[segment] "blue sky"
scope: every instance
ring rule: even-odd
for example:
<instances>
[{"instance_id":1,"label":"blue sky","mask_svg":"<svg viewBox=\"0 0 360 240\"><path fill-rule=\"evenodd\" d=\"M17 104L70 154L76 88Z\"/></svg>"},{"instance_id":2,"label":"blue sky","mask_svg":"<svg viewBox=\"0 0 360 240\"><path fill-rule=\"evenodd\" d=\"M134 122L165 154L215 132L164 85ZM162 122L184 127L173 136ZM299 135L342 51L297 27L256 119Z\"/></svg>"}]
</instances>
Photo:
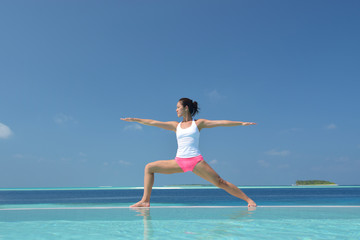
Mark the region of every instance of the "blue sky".
<instances>
[{"instance_id":1,"label":"blue sky","mask_svg":"<svg viewBox=\"0 0 360 240\"><path fill-rule=\"evenodd\" d=\"M0 187L72 187L113 186L143 186L143 169L146 163L157 160L173 159L176 152L176 134L165 130L119 121L120 117L150 118L163 121L176 120L176 104L179 98L188 97L198 101L201 109L198 118L235 120L257 122L257 126L206 129L202 132L200 145L203 156L222 177L237 185L289 185L300 179L325 179L341 184L360 184L360 127L359 101L360 77L360 5L359 1L200 1L15 1L1 1L0 14L0 163ZM155 186L175 184L207 183L192 173L156 176Z\"/></svg>"}]
</instances>

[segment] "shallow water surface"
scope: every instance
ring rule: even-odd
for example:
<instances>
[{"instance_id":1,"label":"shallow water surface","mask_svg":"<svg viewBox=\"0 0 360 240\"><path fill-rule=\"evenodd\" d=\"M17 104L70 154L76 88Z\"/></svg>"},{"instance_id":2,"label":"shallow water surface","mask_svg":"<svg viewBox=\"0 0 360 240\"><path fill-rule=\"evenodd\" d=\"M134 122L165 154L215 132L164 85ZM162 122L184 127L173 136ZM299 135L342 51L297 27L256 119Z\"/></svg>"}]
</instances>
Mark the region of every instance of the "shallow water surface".
<instances>
[{"instance_id":1,"label":"shallow water surface","mask_svg":"<svg viewBox=\"0 0 360 240\"><path fill-rule=\"evenodd\" d=\"M258 239L360 239L360 207L261 207L254 209L249 209L245 207L155 207L142 209L115 208L101 209L48 209L26 210L6 210L0 211L0 239L129 239Z\"/></svg>"}]
</instances>

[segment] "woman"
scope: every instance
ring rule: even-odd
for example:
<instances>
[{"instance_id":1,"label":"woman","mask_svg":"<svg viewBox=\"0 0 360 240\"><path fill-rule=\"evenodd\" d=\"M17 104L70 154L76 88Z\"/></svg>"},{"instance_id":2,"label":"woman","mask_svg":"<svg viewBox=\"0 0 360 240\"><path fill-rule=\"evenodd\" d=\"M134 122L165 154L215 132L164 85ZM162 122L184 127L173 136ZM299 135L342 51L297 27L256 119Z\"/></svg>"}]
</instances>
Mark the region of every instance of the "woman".
<instances>
[{"instance_id":1,"label":"woman","mask_svg":"<svg viewBox=\"0 0 360 240\"><path fill-rule=\"evenodd\" d=\"M146 165L144 179L144 191L142 199L130 207L150 207L150 198L152 189L154 182L154 174L157 173L168 174L185 172L190 171L210 182L216 186L223 189L232 195L241 199L247 202L249 207L256 207L256 203L238 188L233 184L224 180L203 160L198 147L200 131L205 128L210 128L222 126L226 127L235 126L244 126L253 125L256 123L222 120L211 120L201 119L195 120L193 119L194 115L198 113L199 108L197 102L187 98L182 98L178 101L176 110L178 117L183 117L183 121L179 123L175 121L164 122L147 119L131 118L121 118L122 121L135 122L146 125L153 126L176 132L178 148L175 160L166 160L153 162Z\"/></svg>"}]
</instances>

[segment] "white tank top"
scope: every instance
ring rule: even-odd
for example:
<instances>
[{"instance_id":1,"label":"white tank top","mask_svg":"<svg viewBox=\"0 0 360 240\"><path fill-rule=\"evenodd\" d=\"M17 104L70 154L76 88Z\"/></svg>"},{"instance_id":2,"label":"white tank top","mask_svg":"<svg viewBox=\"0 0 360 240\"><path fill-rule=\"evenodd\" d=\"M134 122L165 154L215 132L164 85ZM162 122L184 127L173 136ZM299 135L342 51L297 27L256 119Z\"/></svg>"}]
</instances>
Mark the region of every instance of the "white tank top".
<instances>
[{"instance_id":1,"label":"white tank top","mask_svg":"<svg viewBox=\"0 0 360 240\"><path fill-rule=\"evenodd\" d=\"M185 129L181 128L181 122L178 124L176 132L178 147L176 157L184 158L188 158L195 157L201 155L200 151L199 150L199 141L200 133L198 128L194 120L193 119L191 126Z\"/></svg>"}]
</instances>

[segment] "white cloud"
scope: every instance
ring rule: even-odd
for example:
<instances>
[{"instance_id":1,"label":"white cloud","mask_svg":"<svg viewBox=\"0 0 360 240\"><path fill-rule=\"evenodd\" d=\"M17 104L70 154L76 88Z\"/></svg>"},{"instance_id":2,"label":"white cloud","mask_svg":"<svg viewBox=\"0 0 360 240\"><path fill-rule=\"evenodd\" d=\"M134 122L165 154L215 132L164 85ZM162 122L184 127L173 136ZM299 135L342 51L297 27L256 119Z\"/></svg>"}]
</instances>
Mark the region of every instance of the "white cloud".
<instances>
[{"instance_id":1,"label":"white cloud","mask_svg":"<svg viewBox=\"0 0 360 240\"><path fill-rule=\"evenodd\" d=\"M258 161L257 161L260 166L265 168L270 166L270 163L264 160L260 160Z\"/></svg>"},{"instance_id":2,"label":"white cloud","mask_svg":"<svg viewBox=\"0 0 360 240\"><path fill-rule=\"evenodd\" d=\"M118 163L122 165L131 165L131 163L123 160L119 160Z\"/></svg>"},{"instance_id":3,"label":"white cloud","mask_svg":"<svg viewBox=\"0 0 360 240\"><path fill-rule=\"evenodd\" d=\"M211 160L209 163L213 165L218 163L218 160L214 159L215 160Z\"/></svg>"},{"instance_id":4,"label":"white cloud","mask_svg":"<svg viewBox=\"0 0 360 240\"><path fill-rule=\"evenodd\" d=\"M217 90L211 90L213 91L208 91L206 94L207 97L211 100L216 101L220 100L224 98L224 96L220 94Z\"/></svg>"},{"instance_id":5,"label":"white cloud","mask_svg":"<svg viewBox=\"0 0 360 240\"><path fill-rule=\"evenodd\" d=\"M336 125L332 123L332 124L327 125L326 128L326 129L331 130L335 129L338 127Z\"/></svg>"},{"instance_id":6,"label":"white cloud","mask_svg":"<svg viewBox=\"0 0 360 240\"><path fill-rule=\"evenodd\" d=\"M61 161L65 162L72 161L72 158L66 157L61 157L60 160Z\"/></svg>"},{"instance_id":7,"label":"white cloud","mask_svg":"<svg viewBox=\"0 0 360 240\"><path fill-rule=\"evenodd\" d=\"M289 128L291 129L286 129L280 132L280 134L284 134L295 133L303 131L303 129L299 128Z\"/></svg>"},{"instance_id":8,"label":"white cloud","mask_svg":"<svg viewBox=\"0 0 360 240\"><path fill-rule=\"evenodd\" d=\"M338 157L336 160L335 158L335 162L340 163L346 164L348 161L349 163L349 161L348 157L342 156Z\"/></svg>"},{"instance_id":9,"label":"white cloud","mask_svg":"<svg viewBox=\"0 0 360 240\"><path fill-rule=\"evenodd\" d=\"M18 159L22 159L26 157L22 154L16 153L18 154L14 154L13 157L13 158Z\"/></svg>"},{"instance_id":10,"label":"white cloud","mask_svg":"<svg viewBox=\"0 0 360 240\"><path fill-rule=\"evenodd\" d=\"M86 153L80 152L79 151L78 156L82 157L86 157L88 155L84 154Z\"/></svg>"},{"instance_id":11,"label":"white cloud","mask_svg":"<svg viewBox=\"0 0 360 240\"><path fill-rule=\"evenodd\" d=\"M55 123L59 124L62 125L60 124L65 124L69 122L76 123L78 122L72 117L72 116L61 113L57 114L54 118Z\"/></svg>"},{"instance_id":12,"label":"white cloud","mask_svg":"<svg viewBox=\"0 0 360 240\"><path fill-rule=\"evenodd\" d=\"M124 130L130 130L137 131L141 131L143 128L140 124L136 123L132 123L134 124L130 124L124 127Z\"/></svg>"},{"instance_id":13,"label":"white cloud","mask_svg":"<svg viewBox=\"0 0 360 240\"><path fill-rule=\"evenodd\" d=\"M282 165L278 165L279 170L280 169L288 168L291 166L288 164L280 164Z\"/></svg>"},{"instance_id":14,"label":"white cloud","mask_svg":"<svg viewBox=\"0 0 360 240\"><path fill-rule=\"evenodd\" d=\"M26 161L30 161L34 162L35 161L41 163L39 162L43 162L47 160L42 157L26 154L17 153L15 153L17 154L13 154L12 157L15 160L21 161L19 160Z\"/></svg>"},{"instance_id":15,"label":"white cloud","mask_svg":"<svg viewBox=\"0 0 360 240\"><path fill-rule=\"evenodd\" d=\"M271 151L267 151L266 154L272 156L286 156L290 155L290 151L286 150L279 151L273 150L269 150Z\"/></svg>"},{"instance_id":16,"label":"white cloud","mask_svg":"<svg viewBox=\"0 0 360 240\"><path fill-rule=\"evenodd\" d=\"M13 134L10 128L4 124L2 123L0 123L0 138L6 139L10 137Z\"/></svg>"}]
</instances>

